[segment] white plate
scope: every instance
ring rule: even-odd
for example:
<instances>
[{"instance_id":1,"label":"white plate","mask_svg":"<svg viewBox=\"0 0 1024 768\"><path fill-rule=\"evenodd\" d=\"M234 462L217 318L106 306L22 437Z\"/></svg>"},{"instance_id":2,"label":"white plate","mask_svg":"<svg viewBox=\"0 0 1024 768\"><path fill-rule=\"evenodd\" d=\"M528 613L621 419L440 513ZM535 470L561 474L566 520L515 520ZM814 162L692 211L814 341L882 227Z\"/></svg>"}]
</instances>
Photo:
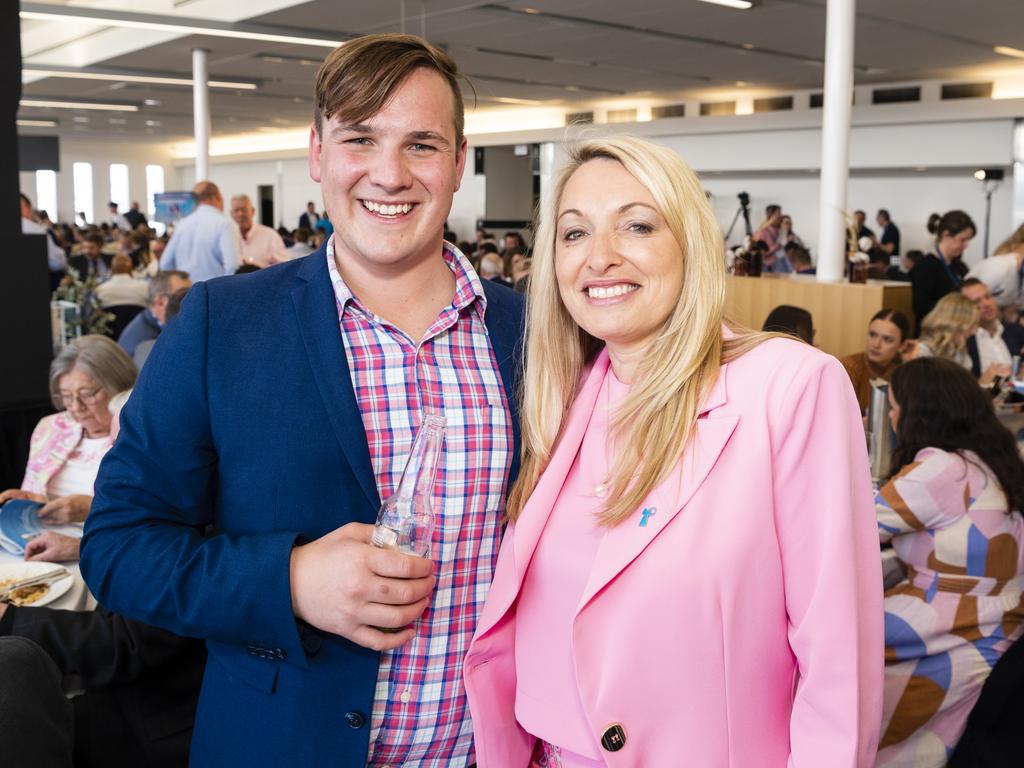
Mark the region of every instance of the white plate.
<instances>
[{"instance_id":1,"label":"white plate","mask_svg":"<svg viewBox=\"0 0 1024 768\"><path fill-rule=\"evenodd\" d=\"M33 561L31 562L7 563L0 564L0 581L11 579L20 581L63 568L60 564L45 562ZM50 585L50 591L42 598L24 607L39 607L55 601L66 593L71 588L74 577L74 573Z\"/></svg>"}]
</instances>

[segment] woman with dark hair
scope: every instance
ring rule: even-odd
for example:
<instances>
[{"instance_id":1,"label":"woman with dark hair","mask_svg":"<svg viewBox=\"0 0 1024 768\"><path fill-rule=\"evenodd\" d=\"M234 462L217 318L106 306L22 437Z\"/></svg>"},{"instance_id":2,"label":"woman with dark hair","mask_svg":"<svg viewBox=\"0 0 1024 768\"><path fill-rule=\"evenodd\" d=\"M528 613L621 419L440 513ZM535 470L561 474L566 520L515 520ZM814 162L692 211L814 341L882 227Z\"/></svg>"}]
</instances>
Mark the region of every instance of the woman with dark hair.
<instances>
[{"instance_id":1,"label":"woman with dark hair","mask_svg":"<svg viewBox=\"0 0 1024 768\"><path fill-rule=\"evenodd\" d=\"M845 356L840 360L850 378L862 412L868 408L871 392L871 381L878 379L889 381L893 370L901 363L901 355L910 336L909 322L906 316L898 310L887 308L879 311L869 321L865 351Z\"/></svg>"},{"instance_id":2,"label":"woman with dark hair","mask_svg":"<svg viewBox=\"0 0 1024 768\"><path fill-rule=\"evenodd\" d=\"M813 346L815 333L812 315L805 309L789 305L779 305L772 310L763 323L762 330L768 332L775 332L788 334Z\"/></svg>"},{"instance_id":3,"label":"woman with dark hair","mask_svg":"<svg viewBox=\"0 0 1024 768\"><path fill-rule=\"evenodd\" d=\"M977 232L977 228L972 218L963 210L952 210L940 216L936 213L930 215L927 226L929 232L935 235L935 253L927 255L918 262L911 273L913 307L918 330L923 319L942 296L958 289L962 276L957 273L954 264L962 255Z\"/></svg>"},{"instance_id":4,"label":"woman with dark hair","mask_svg":"<svg viewBox=\"0 0 1024 768\"><path fill-rule=\"evenodd\" d=\"M898 441L892 456L892 474L875 499L881 542L891 542L907 577L885 593L885 699L878 766L945 766L987 677L1000 656L1024 632L1024 565L1022 557L1024 538L1024 465L1012 434L999 423L988 398L968 371L948 359L918 358L895 369L890 386L891 419Z\"/></svg>"}]
</instances>

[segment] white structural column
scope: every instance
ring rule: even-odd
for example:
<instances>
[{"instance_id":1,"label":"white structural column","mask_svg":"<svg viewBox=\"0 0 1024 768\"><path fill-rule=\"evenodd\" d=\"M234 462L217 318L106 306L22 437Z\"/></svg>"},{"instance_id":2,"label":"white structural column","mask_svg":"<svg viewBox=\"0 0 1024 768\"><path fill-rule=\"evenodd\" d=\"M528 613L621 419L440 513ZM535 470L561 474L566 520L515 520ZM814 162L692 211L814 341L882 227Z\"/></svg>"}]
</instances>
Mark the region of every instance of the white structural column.
<instances>
[{"instance_id":1,"label":"white structural column","mask_svg":"<svg viewBox=\"0 0 1024 768\"><path fill-rule=\"evenodd\" d=\"M843 278L845 264L847 188L849 169L849 153L852 106L855 0L828 0L827 7L825 70L822 139L822 148L817 279L825 283Z\"/></svg>"},{"instance_id":2,"label":"white structural column","mask_svg":"<svg viewBox=\"0 0 1024 768\"><path fill-rule=\"evenodd\" d=\"M200 48L192 48L194 129L196 150L195 165L195 178L197 182L208 179L209 159L209 141L211 130L211 123L209 107L207 59L208 50Z\"/></svg>"}]
</instances>

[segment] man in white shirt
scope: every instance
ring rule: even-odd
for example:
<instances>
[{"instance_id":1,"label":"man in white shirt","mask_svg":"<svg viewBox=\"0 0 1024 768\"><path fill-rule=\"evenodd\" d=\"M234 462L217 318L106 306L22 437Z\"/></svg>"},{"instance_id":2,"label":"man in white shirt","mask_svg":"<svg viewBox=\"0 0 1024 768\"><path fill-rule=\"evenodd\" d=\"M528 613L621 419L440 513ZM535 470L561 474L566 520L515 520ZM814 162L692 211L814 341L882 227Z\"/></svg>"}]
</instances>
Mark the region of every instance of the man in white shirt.
<instances>
[{"instance_id":1,"label":"man in white shirt","mask_svg":"<svg viewBox=\"0 0 1024 768\"><path fill-rule=\"evenodd\" d=\"M1024 302L1024 251L994 256L984 259L972 267L968 277L980 279L988 288L998 307L1019 306Z\"/></svg>"},{"instance_id":2,"label":"man in white shirt","mask_svg":"<svg viewBox=\"0 0 1024 768\"><path fill-rule=\"evenodd\" d=\"M245 264L253 264L261 268L289 260L282 238L273 228L254 221L254 208L248 195L237 195L231 199L231 217L238 226L242 237L241 262Z\"/></svg>"},{"instance_id":3,"label":"man in white shirt","mask_svg":"<svg viewBox=\"0 0 1024 768\"><path fill-rule=\"evenodd\" d=\"M224 201L218 187L211 181L201 181L194 188L193 192L198 207L190 215L178 222L160 261L160 270L179 270L187 272L195 282L234 273L241 259L241 238L237 225L223 213Z\"/></svg>"},{"instance_id":4,"label":"man in white shirt","mask_svg":"<svg viewBox=\"0 0 1024 768\"><path fill-rule=\"evenodd\" d=\"M121 231L126 232L131 231L132 227L128 219L118 211L118 204L112 201L108 205L110 213L110 223Z\"/></svg>"},{"instance_id":5,"label":"man in white shirt","mask_svg":"<svg viewBox=\"0 0 1024 768\"><path fill-rule=\"evenodd\" d=\"M289 259L301 258L316 251L316 248L312 247L309 243L311 232L307 229L301 227L294 232L294 243L291 247L287 248L287 254Z\"/></svg>"},{"instance_id":6,"label":"man in white shirt","mask_svg":"<svg viewBox=\"0 0 1024 768\"><path fill-rule=\"evenodd\" d=\"M1006 377L1011 373L1012 356L1021 354L1024 343L1024 327L1017 325L1003 325L999 319L999 309L987 285L976 278L968 277L961 287L961 294L975 303L979 310L979 325L977 331L967 341L967 350L972 362L972 369L976 376L986 381L991 380L995 375Z\"/></svg>"},{"instance_id":7,"label":"man in white shirt","mask_svg":"<svg viewBox=\"0 0 1024 768\"><path fill-rule=\"evenodd\" d=\"M32 205L30 200L23 192L20 196L20 209L22 230L22 234L40 234L46 236L48 265L51 272L64 271L67 266L66 254L53 240L46 228L36 222L32 218Z\"/></svg>"},{"instance_id":8,"label":"man in white shirt","mask_svg":"<svg viewBox=\"0 0 1024 768\"><path fill-rule=\"evenodd\" d=\"M149 284L144 280L135 278L132 273L133 269L131 257L120 253L112 259L111 266L111 277L97 287L95 293L103 307L127 305L145 307L149 300Z\"/></svg>"}]
</instances>

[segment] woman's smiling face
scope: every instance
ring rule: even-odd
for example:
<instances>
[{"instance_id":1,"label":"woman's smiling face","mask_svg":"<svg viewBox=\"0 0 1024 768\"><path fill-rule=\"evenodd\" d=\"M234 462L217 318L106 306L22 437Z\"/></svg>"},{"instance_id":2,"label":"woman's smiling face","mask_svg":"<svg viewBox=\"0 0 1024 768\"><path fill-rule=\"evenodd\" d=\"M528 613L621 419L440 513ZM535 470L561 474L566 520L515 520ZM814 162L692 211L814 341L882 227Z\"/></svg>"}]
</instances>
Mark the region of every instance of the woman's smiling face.
<instances>
[{"instance_id":1,"label":"woman's smiling face","mask_svg":"<svg viewBox=\"0 0 1024 768\"><path fill-rule=\"evenodd\" d=\"M683 253L650 192L615 159L595 159L584 163L567 181L558 208L555 250L555 271L561 298L576 323L591 335L605 342L612 354L638 351L658 334L680 299L683 281Z\"/></svg>"}]
</instances>

